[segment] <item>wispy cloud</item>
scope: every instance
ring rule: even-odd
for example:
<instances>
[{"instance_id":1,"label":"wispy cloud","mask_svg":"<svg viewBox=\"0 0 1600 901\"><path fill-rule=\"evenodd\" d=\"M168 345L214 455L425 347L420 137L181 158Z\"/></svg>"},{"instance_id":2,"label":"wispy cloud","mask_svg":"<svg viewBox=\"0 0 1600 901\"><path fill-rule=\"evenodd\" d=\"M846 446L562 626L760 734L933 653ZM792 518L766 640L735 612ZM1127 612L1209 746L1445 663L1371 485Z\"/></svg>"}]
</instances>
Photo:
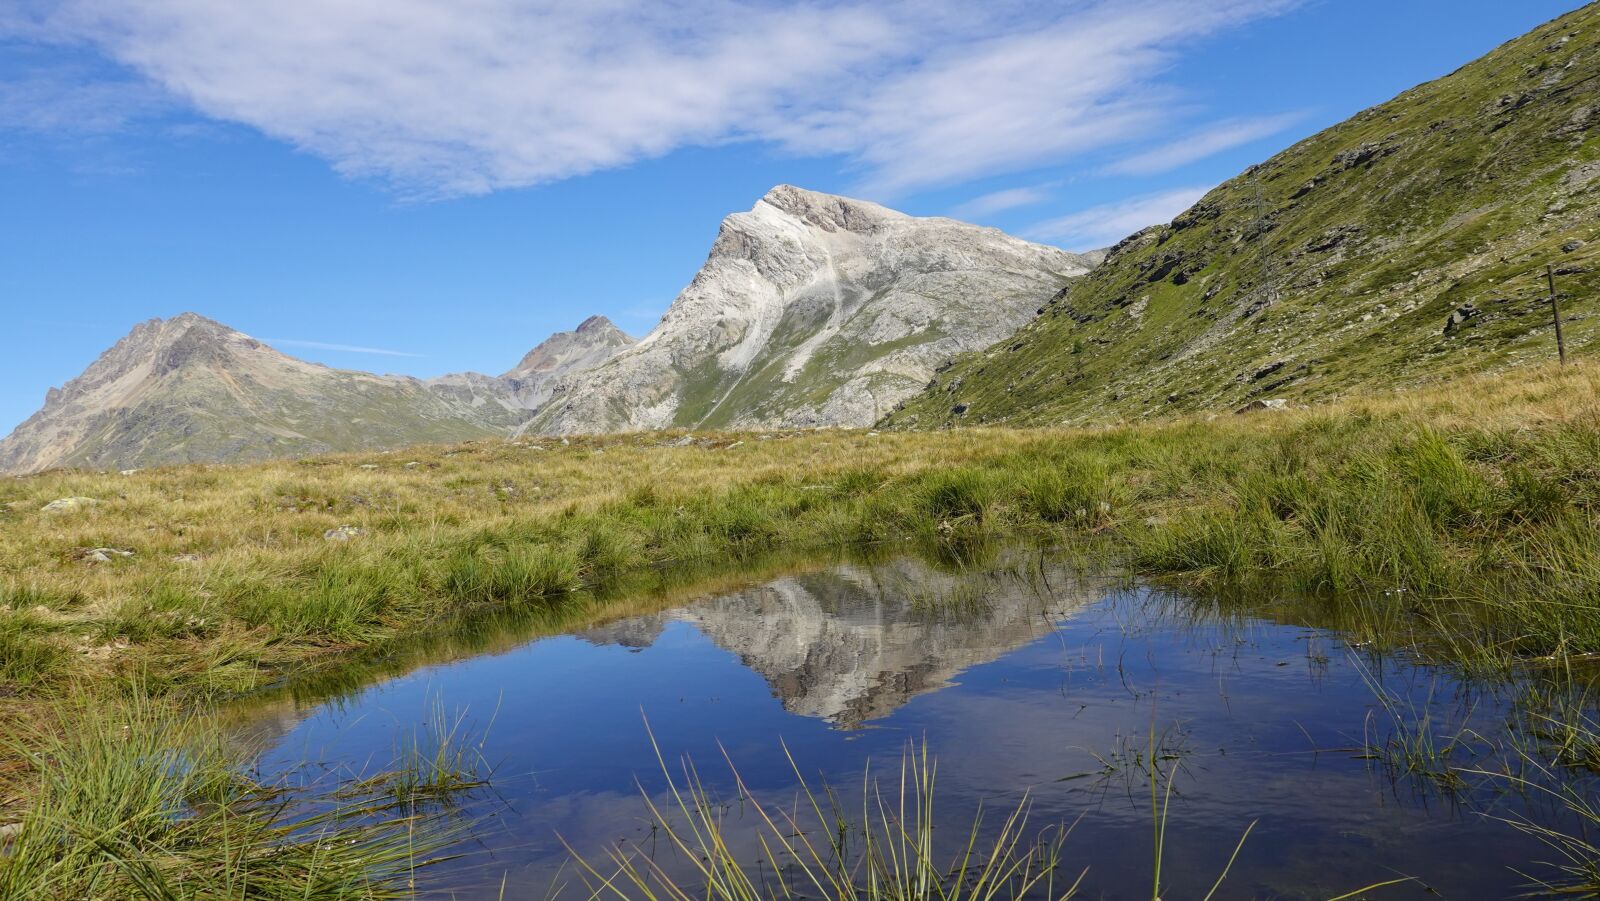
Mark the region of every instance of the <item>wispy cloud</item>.
<instances>
[{"instance_id":1,"label":"wispy cloud","mask_svg":"<svg viewBox=\"0 0 1600 901\"><path fill-rule=\"evenodd\" d=\"M1042 240L1053 241L1074 249L1086 251L1110 245L1144 228L1169 221L1201 199L1211 189L1207 187L1186 187L1090 208L1076 213L1038 223L1024 231L1027 236Z\"/></svg>"},{"instance_id":2,"label":"wispy cloud","mask_svg":"<svg viewBox=\"0 0 1600 901\"><path fill-rule=\"evenodd\" d=\"M1233 119L1217 123L1188 135L1180 140L1128 157L1109 167L1108 171L1119 174L1146 175L1167 172L1207 157L1281 132L1304 118L1304 113L1296 112L1276 116L1245 119Z\"/></svg>"},{"instance_id":3,"label":"wispy cloud","mask_svg":"<svg viewBox=\"0 0 1600 901\"><path fill-rule=\"evenodd\" d=\"M685 146L759 140L799 154L840 155L861 172L861 191L879 196L1049 163L1155 134L1171 120L1180 92L1162 80L1178 53L1211 35L1290 8L1299 0L1001 0L980 6L953 0L815 0L780 4L756 0L389 0L279 0L270 4L175 0L63 0L40 5L27 1L26 28L0 15L0 31L92 47L209 117L243 123L328 160L344 174L383 179L405 192L429 196L470 194L546 182L659 156Z\"/></svg>"},{"instance_id":4,"label":"wispy cloud","mask_svg":"<svg viewBox=\"0 0 1600 901\"><path fill-rule=\"evenodd\" d=\"M636 303L618 311L617 317L629 323L629 333L637 336L647 331L659 322L671 302L664 301L659 303L645 302Z\"/></svg>"},{"instance_id":5,"label":"wispy cloud","mask_svg":"<svg viewBox=\"0 0 1600 901\"><path fill-rule=\"evenodd\" d=\"M153 114L165 107L163 94L143 81L85 79L82 70L58 69L53 71L38 71L14 80L0 79L0 129L57 133L72 136L111 133L122 129L132 120Z\"/></svg>"},{"instance_id":6,"label":"wispy cloud","mask_svg":"<svg viewBox=\"0 0 1600 901\"><path fill-rule=\"evenodd\" d=\"M1051 185L1038 185L1002 190L979 196L956 206L951 211L952 216L959 219L977 219L1005 211L1039 204L1051 198Z\"/></svg>"},{"instance_id":7,"label":"wispy cloud","mask_svg":"<svg viewBox=\"0 0 1600 901\"><path fill-rule=\"evenodd\" d=\"M293 339L263 338L262 341L270 345L339 352L415 358L419 358L425 356L421 354L379 348Z\"/></svg>"}]
</instances>

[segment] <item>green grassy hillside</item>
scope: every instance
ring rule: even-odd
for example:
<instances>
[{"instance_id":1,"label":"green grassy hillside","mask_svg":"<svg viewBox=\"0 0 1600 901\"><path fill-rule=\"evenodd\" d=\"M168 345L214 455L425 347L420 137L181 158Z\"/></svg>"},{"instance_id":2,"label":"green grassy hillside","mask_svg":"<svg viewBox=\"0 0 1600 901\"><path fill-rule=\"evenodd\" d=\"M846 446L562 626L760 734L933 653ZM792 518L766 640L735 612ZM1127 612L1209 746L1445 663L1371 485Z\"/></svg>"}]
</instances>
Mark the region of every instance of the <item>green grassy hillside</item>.
<instances>
[{"instance_id":1,"label":"green grassy hillside","mask_svg":"<svg viewBox=\"0 0 1600 901\"><path fill-rule=\"evenodd\" d=\"M1443 79L1418 87L1301 143L1215 189L1170 224L1146 230L1118 244L1102 267L1044 304L1038 317L1010 340L959 360L886 421L908 429L964 423L1057 424L1114 420L1237 407L1259 397L1310 401L1552 359L1556 351L1546 284L1546 264L1555 270L1569 353L1582 357L1595 345L1600 246L1600 4L1591 4L1500 48Z\"/></svg>"}]
</instances>

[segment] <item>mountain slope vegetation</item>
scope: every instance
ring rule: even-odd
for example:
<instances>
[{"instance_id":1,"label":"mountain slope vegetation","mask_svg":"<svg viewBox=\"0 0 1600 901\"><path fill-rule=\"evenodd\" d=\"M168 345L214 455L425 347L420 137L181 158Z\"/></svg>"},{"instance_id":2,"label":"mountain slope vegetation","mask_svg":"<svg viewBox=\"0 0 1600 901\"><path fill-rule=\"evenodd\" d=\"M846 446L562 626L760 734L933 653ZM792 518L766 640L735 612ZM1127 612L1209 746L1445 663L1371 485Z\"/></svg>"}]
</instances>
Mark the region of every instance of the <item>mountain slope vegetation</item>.
<instances>
[{"instance_id":1,"label":"mountain slope vegetation","mask_svg":"<svg viewBox=\"0 0 1600 901\"><path fill-rule=\"evenodd\" d=\"M1118 244L1094 272L1062 289L1019 334L941 371L925 391L886 418L898 427L939 427L965 422L1028 425L1087 423L1231 408L1259 399L1322 400L1552 359L1556 352L1546 266L1555 276L1568 351L1582 356L1594 345L1600 250L1600 4L1591 4L1504 45L1471 64L1314 136L1218 187L1169 224L1144 230Z\"/></svg>"}]
</instances>

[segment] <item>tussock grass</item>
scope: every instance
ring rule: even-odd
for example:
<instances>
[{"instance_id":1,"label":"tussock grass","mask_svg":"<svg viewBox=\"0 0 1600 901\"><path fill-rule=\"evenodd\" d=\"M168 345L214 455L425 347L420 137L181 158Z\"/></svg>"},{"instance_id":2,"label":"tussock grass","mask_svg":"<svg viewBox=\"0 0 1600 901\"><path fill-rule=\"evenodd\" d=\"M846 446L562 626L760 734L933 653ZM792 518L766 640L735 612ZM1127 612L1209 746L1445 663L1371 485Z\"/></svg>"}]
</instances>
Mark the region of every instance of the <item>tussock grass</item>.
<instances>
[{"instance_id":1,"label":"tussock grass","mask_svg":"<svg viewBox=\"0 0 1600 901\"><path fill-rule=\"evenodd\" d=\"M411 896L417 871L439 861L461 830L449 821L355 785L319 792L259 784L243 774L241 761L223 749L201 719L137 697L118 703L82 697L53 706L53 717L3 738L7 751L29 758L38 777L35 800L0 854L0 897L22 899L130 898L135 899L381 899ZM388 785L401 774L372 782Z\"/></svg>"},{"instance_id":2,"label":"tussock grass","mask_svg":"<svg viewBox=\"0 0 1600 901\"><path fill-rule=\"evenodd\" d=\"M363 785L381 785L387 788L398 802L409 806L450 804L465 792L489 785L492 769L482 752L482 734L467 718L465 712L451 712L446 709L442 698L435 698L431 715L420 728L402 742L394 770L366 781Z\"/></svg>"},{"instance_id":3,"label":"tussock grass","mask_svg":"<svg viewBox=\"0 0 1600 901\"><path fill-rule=\"evenodd\" d=\"M27 612L18 612L0 619L0 679L23 690L50 683L69 669L70 659L65 649L49 637L49 626L38 617Z\"/></svg>"},{"instance_id":4,"label":"tussock grass","mask_svg":"<svg viewBox=\"0 0 1600 901\"><path fill-rule=\"evenodd\" d=\"M644 798L665 853L650 854L638 848L616 846L604 862L573 855L592 898L739 901L805 897L857 901L993 901L1023 897L1072 898L1083 875L1064 872L1061 853L1068 829L1058 828L1038 833L1029 826L1030 805L1025 798L1005 815L992 838L982 840L984 814L980 811L962 841L946 851L935 838L936 762L923 746L908 747L887 786L869 771L864 780L859 810L849 808L830 786L812 787L791 755L788 759L799 785L792 809L765 803L749 790L730 759L728 763L736 784L737 801L718 798L705 786L693 761L685 758L676 776L651 737L667 787L664 801ZM732 821L743 817L753 820L761 866L742 855L734 835L746 828Z\"/></svg>"},{"instance_id":5,"label":"tussock grass","mask_svg":"<svg viewBox=\"0 0 1600 901\"><path fill-rule=\"evenodd\" d=\"M656 841L647 846L617 844L603 860L584 857L568 846L591 899L630 901L764 901L777 898L819 898L834 901L996 901L1029 898L1063 901L1075 897L1093 865L1069 864L1071 824L1031 825L1031 803L1027 795L1000 813L998 828L985 827L989 815L981 804L971 822L953 832L939 831L937 761L923 744L909 744L885 780L869 767L863 776L859 800L850 804L833 785L813 786L786 747L784 754L798 784L789 807L765 801L749 788L725 750L724 757L734 782L734 798L723 798L707 788L693 759L682 757L675 774L652 733L651 741L666 787L658 799L646 791L644 801ZM1176 764L1163 768L1153 736L1146 750L1151 824L1151 898L1171 897L1174 888L1162 875ZM1200 898L1205 901L1218 897L1255 823L1246 829L1209 889ZM1404 877L1371 884L1330 900L1342 901L1411 880Z\"/></svg>"},{"instance_id":6,"label":"tussock grass","mask_svg":"<svg viewBox=\"0 0 1600 901\"><path fill-rule=\"evenodd\" d=\"M1542 842L1552 854L1519 864L1515 870L1527 880L1527 897L1594 897L1600 893L1600 850L1595 837L1600 827L1600 804L1596 804L1595 776L1600 773L1600 724L1596 723L1592 690L1574 672L1529 671L1519 672L1506 721L1499 728L1475 729L1471 709L1440 719L1431 712L1431 699L1419 704L1405 701L1368 674L1368 681L1383 715L1370 721L1364 756L1374 761L1391 782L1408 781L1417 792L1442 795L1478 815L1501 822ZM1507 813L1503 800L1514 795L1522 804L1519 813Z\"/></svg>"}]
</instances>

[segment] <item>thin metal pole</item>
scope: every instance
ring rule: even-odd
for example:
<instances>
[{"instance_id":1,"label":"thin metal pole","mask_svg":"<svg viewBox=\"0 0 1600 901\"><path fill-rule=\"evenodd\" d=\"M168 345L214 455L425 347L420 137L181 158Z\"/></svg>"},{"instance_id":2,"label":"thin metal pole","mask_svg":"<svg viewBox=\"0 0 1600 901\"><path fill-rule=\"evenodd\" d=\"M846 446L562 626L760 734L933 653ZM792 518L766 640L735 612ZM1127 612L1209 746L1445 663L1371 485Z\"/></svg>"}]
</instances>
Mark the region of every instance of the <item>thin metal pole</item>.
<instances>
[{"instance_id":1,"label":"thin metal pole","mask_svg":"<svg viewBox=\"0 0 1600 901\"><path fill-rule=\"evenodd\" d=\"M1552 264L1547 264L1547 277L1549 285L1549 298L1554 320L1555 332L1558 348L1558 352L1561 364L1566 365L1567 357L1561 318L1555 282L1555 276Z\"/></svg>"}]
</instances>

